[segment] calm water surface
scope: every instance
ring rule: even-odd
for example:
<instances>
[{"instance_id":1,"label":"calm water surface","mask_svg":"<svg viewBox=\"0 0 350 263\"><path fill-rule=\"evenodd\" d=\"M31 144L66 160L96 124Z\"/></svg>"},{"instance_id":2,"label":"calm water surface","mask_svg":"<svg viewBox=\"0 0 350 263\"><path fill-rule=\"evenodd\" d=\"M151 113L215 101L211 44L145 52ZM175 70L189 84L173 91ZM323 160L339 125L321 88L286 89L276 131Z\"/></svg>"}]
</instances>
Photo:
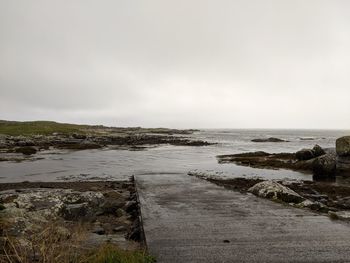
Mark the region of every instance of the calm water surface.
<instances>
[{"instance_id":1,"label":"calm water surface","mask_svg":"<svg viewBox=\"0 0 350 263\"><path fill-rule=\"evenodd\" d=\"M73 180L126 179L133 175L138 175L154 173L161 174L180 174L196 170L200 172L212 173L224 177L258 176L273 179L290 178L295 179L312 180L312 175L285 170L277 170L257 169L229 164L218 164L216 156L222 154L228 154L253 151L280 152L292 152L318 144L323 147L334 147L336 138L350 134L350 131L294 130L204 130L190 136L194 138L219 143L215 145L203 147L163 146L151 148L143 151L135 151L108 149L102 150L67 151L58 153L50 152L42 152L38 155L44 159L33 161L27 161L19 163L5 162L0 162L0 182L43 181L52 181ZM252 143L253 138L276 137L290 141L281 143ZM302 138L311 138L314 140L302 140Z\"/></svg>"}]
</instances>

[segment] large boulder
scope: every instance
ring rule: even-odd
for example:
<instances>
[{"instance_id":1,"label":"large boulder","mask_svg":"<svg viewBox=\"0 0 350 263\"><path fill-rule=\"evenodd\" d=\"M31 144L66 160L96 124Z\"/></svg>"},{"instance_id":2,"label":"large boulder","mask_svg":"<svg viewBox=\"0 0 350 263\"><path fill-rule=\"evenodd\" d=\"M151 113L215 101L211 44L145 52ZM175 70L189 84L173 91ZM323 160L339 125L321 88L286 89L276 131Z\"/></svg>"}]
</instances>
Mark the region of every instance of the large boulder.
<instances>
[{"instance_id":1,"label":"large boulder","mask_svg":"<svg viewBox=\"0 0 350 263\"><path fill-rule=\"evenodd\" d=\"M343 136L345 137L338 138L336 141L336 149L337 155L343 157L350 156L350 136Z\"/></svg>"},{"instance_id":2,"label":"large boulder","mask_svg":"<svg viewBox=\"0 0 350 263\"><path fill-rule=\"evenodd\" d=\"M299 203L304 201L305 199L301 196L289 188L278 183L274 181L265 181L258 183L248 189L248 191L260 197L267 198L275 200L278 200L289 203Z\"/></svg>"},{"instance_id":3,"label":"large boulder","mask_svg":"<svg viewBox=\"0 0 350 263\"><path fill-rule=\"evenodd\" d=\"M312 166L313 172L315 176L321 178L325 178L335 176L337 163L336 158L336 156L332 154L325 154L314 159Z\"/></svg>"}]
</instances>

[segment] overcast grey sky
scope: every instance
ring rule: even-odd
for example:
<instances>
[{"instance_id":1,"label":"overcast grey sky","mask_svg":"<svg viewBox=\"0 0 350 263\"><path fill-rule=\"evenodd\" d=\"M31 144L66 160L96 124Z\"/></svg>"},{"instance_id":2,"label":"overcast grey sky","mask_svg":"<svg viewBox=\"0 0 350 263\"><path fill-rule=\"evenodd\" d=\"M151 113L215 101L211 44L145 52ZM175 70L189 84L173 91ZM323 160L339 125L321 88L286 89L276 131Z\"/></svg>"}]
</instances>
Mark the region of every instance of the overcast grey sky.
<instances>
[{"instance_id":1,"label":"overcast grey sky","mask_svg":"<svg viewBox=\"0 0 350 263\"><path fill-rule=\"evenodd\" d=\"M350 1L346 0L177 0L128 0L122 1L54 0L0 0L0 119L30 120L39 119L124 126L153 126L216 128L350 128Z\"/></svg>"}]
</instances>

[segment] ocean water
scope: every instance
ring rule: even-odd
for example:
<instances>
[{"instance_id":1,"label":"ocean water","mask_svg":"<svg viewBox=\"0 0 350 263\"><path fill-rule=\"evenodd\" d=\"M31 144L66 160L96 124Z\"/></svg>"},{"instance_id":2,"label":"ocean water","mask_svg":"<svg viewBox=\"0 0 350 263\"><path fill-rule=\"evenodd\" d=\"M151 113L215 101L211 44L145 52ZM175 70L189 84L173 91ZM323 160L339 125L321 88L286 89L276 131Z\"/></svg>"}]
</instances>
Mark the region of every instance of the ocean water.
<instances>
[{"instance_id":1,"label":"ocean water","mask_svg":"<svg viewBox=\"0 0 350 263\"><path fill-rule=\"evenodd\" d=\"M38 154L41 159L34 161L25 161L20 163L6 162L0 162L0 182L45 181L88 180L115 180L126 179L133 175L155 174L173 174L174 176L192 171L211 174L227 178L236 177L262 177L272 179L280 179L284 178L308 180L312 180L312 175L282 169L278 170L258 169L230 164L219 164L216 158L217 155L256 151L264 151L273 153L282 152L294 152L302 148L312 147L316 144L326 148L335 147L335 140L339 137L350 134L350 131L332 130L245 130L219 129L217 130L202 130L189 136L194 139L199 139L218 143L214 145L201 147L177 146L164 145L141 151L133 151L114 149L54 152L50 151L45 151ZM252 143L251 139L275 137L290 141L279 143Z\"/></svg>"}]
</instances>

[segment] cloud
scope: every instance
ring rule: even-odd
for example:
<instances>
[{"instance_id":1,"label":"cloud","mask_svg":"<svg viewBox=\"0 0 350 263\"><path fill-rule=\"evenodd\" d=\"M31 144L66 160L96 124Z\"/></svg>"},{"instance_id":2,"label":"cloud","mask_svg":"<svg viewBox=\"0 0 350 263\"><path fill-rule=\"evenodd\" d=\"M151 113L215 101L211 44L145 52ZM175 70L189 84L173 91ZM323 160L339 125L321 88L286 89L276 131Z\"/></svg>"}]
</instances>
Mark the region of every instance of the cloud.
<instances>
[{"instance_id":1,"label":"cloud","mask_svg":"<svg viewBox=\"0 0 350 263\"><path fill-rule=\"evenodd\" d=\"M162 0L140 1L26 1L0 1L0 118L11 119L46 119L114 125L131 125L183 127L219 127L238 128L242 127L303 128L350 128L344 119L350 112L350 107L348 103L350 79L350 33L349 1L333 1L320 0L303 1L271 0L227 1L192 0L166 1Z\"/></svg>"}]
</instances>

